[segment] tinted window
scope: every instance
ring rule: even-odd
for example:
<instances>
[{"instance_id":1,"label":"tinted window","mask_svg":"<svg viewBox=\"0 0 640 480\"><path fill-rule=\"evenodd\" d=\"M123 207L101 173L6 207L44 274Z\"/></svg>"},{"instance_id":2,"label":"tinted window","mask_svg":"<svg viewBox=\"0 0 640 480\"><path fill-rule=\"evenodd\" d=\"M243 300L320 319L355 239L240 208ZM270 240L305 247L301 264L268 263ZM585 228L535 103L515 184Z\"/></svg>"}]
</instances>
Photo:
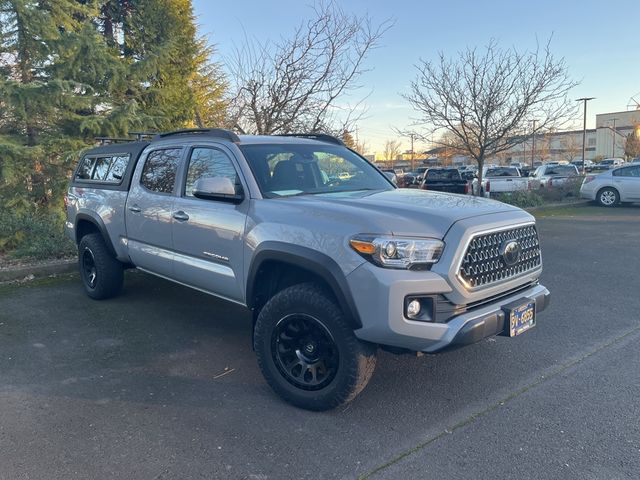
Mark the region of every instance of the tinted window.
<instances>
[{"instance_id":1,"label":"tinted window","mask_svg":"<svg viewBox=\"0 0 640 480\"><path fill-rule=\"evenodd\" d=\"M636 167L628 167L615 170L611 173L615 176L630 177L640 177L640 166Z\"/></svg>"},{"instance_id":2,"label":"tinted window","mask_svg":"<svg viewBox=\"0 0 640 480\"><path fill-rule=\"evenodd\" d=\"M239 180L235 169L230 159L226 154L219 150L211 148L196 148L192 151L189 163L185 188L185 196L192 196L193 189L196 182L199 178L222 177L229 178L235 184L239 184Z\"/></svg>"},{"instance_id":3,"label":"tinted window","mask_svg":"<svg viewBox=\"0 0 640 480\"><path fill-rule=\"evenodd\" d=\"M496 168L488 169L485 175L487 177L520 177L519 171L515 168L508 168Z\"/></svg>"},{"instance_id":4,"label":"tinted window","mask_svg":"<svg viewBox=\"0 0 640 480\"><path fill-rule=\"evenodd\" d=\"M112 161L109 169L105 178L105 181L112 182L120 182L123 177L130 158L129 154L124 156L116 156L112 157Z\"/></svg>"},{"instance_id":5,"label":"tinted window","mask_svg":"<svg viewBox=\"0 0 640 480\"><path fill-rule=\"evenodd\" d=\"M76 175L76 179L81 180L91 180L101 182L116 183L120 183L126 169L130 156L128 155L118 155L112 156L88 157L84 158L79 167Z\"/></svg>"},{"instance_id":6,"label":"tinted window","mask_svg":"<svg viewBox=\"0 0 640 480\"><path fill-rule=\"evenodd\" d=\"M82 159L82 160L78 168L76 175L76 179L83 180L90 180L93 168L95 162L95 158L91 157L86 157Z\"/></svg>"},{"instance_id":7,"label":"tinted window","mask_svg":"<svg viewBox=\"0 0 640 480\"><path fill-rule=\"evenodd\" d=\"M181 155L182 150L178 148L171 149L155 150L149 153L142 171L140 184L151 191L162 193L171 193L174 188L177 170Z\"/></svg>"},{"instance_id":8,"label":"tinted window","mask_svg":"<svg viewBox=\"0 0 640 480\"><path fill-rule=\"evenodd\" d=\"M575 166L571 165L560 165L556 166L548 167L546 171L546 175L561 175L566 176L577 175L577 170Z\"/></svg>"},{"instance_id":9,"label":"tinted window","mask_svg":"<svg viewBox=\"0 0 640 480\"><path fill-rule=\"evenodd\" d=\"M426 174L426 179L431 180L453 180L460 179L460 175L458 170L454 169L448 169L444 170L428 170Z\"/></svg>"}]
</instances>

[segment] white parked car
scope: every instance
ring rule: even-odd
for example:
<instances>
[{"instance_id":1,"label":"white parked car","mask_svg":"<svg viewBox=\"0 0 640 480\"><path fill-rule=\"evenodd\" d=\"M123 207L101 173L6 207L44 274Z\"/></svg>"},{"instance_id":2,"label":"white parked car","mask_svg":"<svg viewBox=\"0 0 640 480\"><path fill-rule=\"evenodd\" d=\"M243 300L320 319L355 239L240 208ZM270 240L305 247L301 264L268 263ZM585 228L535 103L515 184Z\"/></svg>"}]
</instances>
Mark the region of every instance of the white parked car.
<instances>
[{"instance_id":1,"label":"white parked car","mask_svg":"<svg viewBox=\"0 0 640 480\"><path fill-rule=\"evenodd\" d=\"M575 165L567 164L545 164L536 169L532 177L535 186L539 188L549 188L563 186L570 182L579 175L578 169Z\"/></svg>"},{"instance_id":2,"label":"white parked car","mask_svg":"<svg viewBox=\"0 0 640 480\"><path fill-rule=\"evenodd\" d=\"M623 202L640 202L640 164L633 164L616 168L597 175L590 175L586 176L581 187L580 193L581 197L598 202L601 206L611 207Z\"/></svg>"},{"instance_id":3,"label":"white parked car","mask_svg":"<svg viewBox=\"0 0 640 480\"><path fill-rule=\"evenodd\" d=\"M485 167L483 170L483 183L482 192L484 196L489 196L490 193L503 193L527 190L531 187L531 181L526 177L522 177L519 168L512 167ZM477 194L478 186L478 181L476 177L473 182L472 187L474 193Z\"/></svg>"}]
</instances>

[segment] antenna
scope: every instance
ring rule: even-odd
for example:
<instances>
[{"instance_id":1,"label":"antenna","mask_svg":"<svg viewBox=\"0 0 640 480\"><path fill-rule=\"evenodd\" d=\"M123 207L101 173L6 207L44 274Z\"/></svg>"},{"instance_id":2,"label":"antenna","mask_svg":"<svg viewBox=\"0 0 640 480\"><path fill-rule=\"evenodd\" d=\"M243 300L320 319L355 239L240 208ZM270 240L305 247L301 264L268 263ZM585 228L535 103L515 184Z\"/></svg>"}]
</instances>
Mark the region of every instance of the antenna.
<instances>
[{"instance_id":1,"label":"antenna","mask_svg":"<svg viewBox=\"0 0 640 480\"><path fill-rule=\"evenodd\" d=\"M640 110L640 100L640 92L639 92L632 97L631 96L627 105L627 110Z\"/></svg>"}]
</instances>

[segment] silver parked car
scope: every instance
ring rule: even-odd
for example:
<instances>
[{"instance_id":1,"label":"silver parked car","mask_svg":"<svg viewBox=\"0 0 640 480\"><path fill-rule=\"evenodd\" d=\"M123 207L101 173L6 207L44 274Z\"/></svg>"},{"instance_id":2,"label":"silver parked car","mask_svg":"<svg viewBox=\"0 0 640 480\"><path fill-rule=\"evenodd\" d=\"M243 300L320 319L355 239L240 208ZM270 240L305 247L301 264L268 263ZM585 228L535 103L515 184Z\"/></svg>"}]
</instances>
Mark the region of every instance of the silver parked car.
<instances>
[{"instance_id":1,"label":"silver parked car","mask_svg":"<svg viewBox=\"0 0 640 480\"><path fill-rule=\"evenodd\" d=\"M640 164L630 164L632 165L616 168L597 175L590 175L586 176L581 187L580 193L582 198L597 201L600 205L610 207L617 205L622 202L640 202Z\"/></svg>"},{"instance_id":2,"label":"silver parked car","mask_svg":"<svg viewBox=\"0 0 640 480\"><path fill-rule=\"evenodd\" d=\"M571 182L579 173L575 165L569 164L561 164L549 163L541 166L536 169L532 177L534 184L541 188L548 188L564 186Z\"/></svg>"}]
</instances>

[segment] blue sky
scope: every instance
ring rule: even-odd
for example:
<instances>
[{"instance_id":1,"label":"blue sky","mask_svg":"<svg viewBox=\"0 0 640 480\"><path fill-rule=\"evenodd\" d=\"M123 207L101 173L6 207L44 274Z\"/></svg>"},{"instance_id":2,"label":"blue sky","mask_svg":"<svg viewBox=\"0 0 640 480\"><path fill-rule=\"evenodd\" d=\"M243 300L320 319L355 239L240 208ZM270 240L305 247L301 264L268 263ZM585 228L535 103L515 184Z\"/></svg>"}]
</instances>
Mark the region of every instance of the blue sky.
<instances>
[{"instance_id":1,"label":"blue sky","mask_svg":"<svg viewBox=\"0 0 640 480\"><path fill-rule=\"evenodd\" d=\"M433 59L439 50L450 56L467 46L482 46L495 37L503 48L514 46L520 50L535 48L537 38L544 42L553 33L552 48L554 55L565 58L571 75L582 83L573 90L572 97L595 96L588 106L588 127L595 126L595 114L626 110L631 96L640 101L640 35L637 29L640 7L637 2L622 0L616 2L588 1L539 0L535 2L450 0L442 2L398 0L392 1L370 0L337 1L345 11L355 13L366 12L377 22L392 18L396 23L383 37L380 47L368 56L367 65L371 70L362 79L362 97L369 92L367 118L358 123L358 134L372 150L381 150L385 140L396 138L391 127L404 128L411 124L415 114L400 94L408 91L409 82L416 76L415 64L421 59ZM278 0L238 0L222 4L208 0L194 0L193 5L201 31L215 44L223 60L232 54L234 46L241 45L246 34L261 41L274 40L287 35L304 19L311 15L310 1ZM575 126L581 128L581 112L576 119ZM407 140L403 139L403 149L409 148Z\"/></svg>"}]
</instances>

